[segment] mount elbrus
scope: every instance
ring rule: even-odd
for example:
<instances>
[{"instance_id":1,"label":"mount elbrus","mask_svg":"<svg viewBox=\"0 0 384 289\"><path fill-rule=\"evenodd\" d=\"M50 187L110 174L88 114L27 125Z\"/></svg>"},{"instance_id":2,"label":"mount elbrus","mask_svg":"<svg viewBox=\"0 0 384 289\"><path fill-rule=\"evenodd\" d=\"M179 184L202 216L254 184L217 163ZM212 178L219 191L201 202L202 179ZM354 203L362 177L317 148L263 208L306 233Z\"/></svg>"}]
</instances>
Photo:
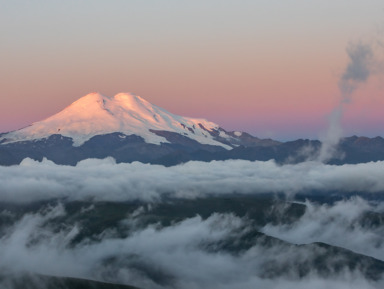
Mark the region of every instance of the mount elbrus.
<instances>
[{"instance_id":1,"label":"mount elbrus","mask_svg":"<svg viewBox=\"0 0 384 289\"><path fill-rule=\"evenodd\" d=\"M260 139L244 132L232 131L227 131L215 123L202 119L191 118L174 115L134 94L119 93L113 97L109 97L96 93L91 93L79 99L60 112L48 118L16 131L0 134L0 165L11 165L18 164L26 157L41 161L44 157L58 164L75 165L78 161L89 158L98 158L113 157L118 162L128 162L139 161L149 163L168 165L173 165L191 160L206 161L232 159L263 160L274 159L278 162L297 162L305 160L306 156L301 153L305 148L310 147L314 150L319 149L321 142L314 140L299 140L288 142L281 142L269 139ZM372 139L355 136L341 140L339 149L342 153L342 158L329 160L330 163L353 163L380 160L384 160L384 138L378 137Z\"/></svg>"}]
</instances>

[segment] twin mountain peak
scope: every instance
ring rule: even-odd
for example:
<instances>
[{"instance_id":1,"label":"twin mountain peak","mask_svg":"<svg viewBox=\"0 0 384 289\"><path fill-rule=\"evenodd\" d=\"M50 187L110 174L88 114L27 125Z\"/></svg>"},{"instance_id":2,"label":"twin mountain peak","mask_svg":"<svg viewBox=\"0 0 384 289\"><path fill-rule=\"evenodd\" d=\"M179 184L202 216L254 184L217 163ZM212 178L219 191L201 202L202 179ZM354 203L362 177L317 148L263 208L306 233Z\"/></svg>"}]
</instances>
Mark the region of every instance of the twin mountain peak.
<instances>
[{"instance_id":1,"label":"twin mountain peak","mask_svg":"<svg viewBox=\"0 0 384 289\"><path fill-rule=\"evenodd\" d=\"M90 93L76 101L58 113L44 120L36 122L27 127L0 135L0 165L18 165L25 157L41 161L44 157L58 164L75 165L80 161L89 158L101 158L112 157L118 162L130 162L137 161L154 164L173 165L193 160L204 161L237 159L266 161L272 159L280 163L305 161L309 157L302 152L317 152L322 142L315 140L297 140L289 142L280 142L269 139L260 139L244 132L227 131L215 123L202 119L178 116L150 103L141 97L127 93L120 93L112 97L105 96L98 93ZM341 164L384 160L384 139L380 137L368 138L354 136L341 140L339 147L342 158L334 158L330 163Z\"/></svg>"},{"instance_id":2,"label":"twin mountain peak","mask_svg":"<svg viewBox=\"0 0 384 289\"><path fill-rule=\"evenodd\" d=\"M261 140L246 133L238 132L228 132L215 123L202 119L184 117L173 114L164 109L150 103L139 96L128 93L120 93L110 97L97 93L90 93L77 100L60 112L44 120L36 122L27 127L1 135L0 140L2 144L45 139L53 135L60 135L71 138L74 146L81 146L94 136L103 135L119 132L123 135L135 135L141 137L146 143L153 144L170 143L168 133L175 133L204 145L218 146L228 150L240 145L244 142L260 142Z\"/></svg>"}]
</instances>

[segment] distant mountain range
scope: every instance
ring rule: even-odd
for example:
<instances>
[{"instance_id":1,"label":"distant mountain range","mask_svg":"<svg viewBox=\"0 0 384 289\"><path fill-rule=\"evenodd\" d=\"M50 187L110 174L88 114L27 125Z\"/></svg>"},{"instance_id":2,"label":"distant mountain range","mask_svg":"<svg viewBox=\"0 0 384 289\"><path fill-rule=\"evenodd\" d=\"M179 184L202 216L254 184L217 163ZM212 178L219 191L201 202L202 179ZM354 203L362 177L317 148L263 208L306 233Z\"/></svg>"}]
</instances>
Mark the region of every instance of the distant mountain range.
<instances>
[{"instance_id":1,"label":"distant mountain range","mask_svg":"<svg viewBox=\"0 0 384 289\"><path fill-rule=\"evenodd\" d=\"M97 158L114 157L117 162L129 162L138 161L148 163L167 165L174 165L192 160L204 161L234 159L257 160L263 161L273 159L280 163L294 163L306 160L320 148L322 142L315 140L298 140L287 142L281 142L270 139L260 139L245 132L227 131L216 124L203 119L190 118L174 115L136 95L122 93L109 97L96 93L91 93L79 99L57 114L19 130L0 134L0 165L11 165L18 164L26 157L41 161L44 157L58 164L74 165L79 161L89 158ZM339 147L339 157L329 160L333 164L354 163L384 160L384 141L382 137L370 138L353 136L341 140Z\"/></svg>"}]
</instances>

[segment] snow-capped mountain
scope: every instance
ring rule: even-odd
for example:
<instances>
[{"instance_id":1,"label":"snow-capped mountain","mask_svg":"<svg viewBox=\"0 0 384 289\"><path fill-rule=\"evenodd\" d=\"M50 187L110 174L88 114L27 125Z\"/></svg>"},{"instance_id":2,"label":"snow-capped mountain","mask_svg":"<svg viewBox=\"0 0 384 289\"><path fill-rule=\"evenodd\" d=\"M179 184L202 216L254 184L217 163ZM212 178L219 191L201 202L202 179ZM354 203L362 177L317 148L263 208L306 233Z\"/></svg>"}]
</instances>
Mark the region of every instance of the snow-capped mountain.
<instances>
[{"instance_id":1,"label":"snow-capped mountain","mask_svg":"<svg viewBox=\"0 0 384 289\"><path fill-rule=\"evenodd\" d=\"M0 142L5 143L43 139L56 134L71 138L74 146L80 146L94 136L118 132L127 135L136 135L142 137L146 143L157 144L170 143L161 132L168 132L177 133L202 144L220 146L226 149L232 149L231 144L243 133L239 132L228 134L216 124L203 119L190 118L174 115L136 95L125 93L120 93L112 97L105 96L98 93L91 93L76 101L60 112L44 120L36 122L25 128L2 135Z\"/></svg>"},{"instance_id":2,"label":"snow-capped mountain","mask_svg":"<svg viewBox=\"0 0 384 289\"><path fill-rule=\"evenodd\" d=\"M112 97L105 96L98 93L90 93L76 101L58 113L44 120L36 122L27 127L7 133L0 134L0 165L8 165L17 164L27 157L39 160L45 157L57 163L72 165L83 159L113 157L119 162L128 162L137 161L164 164L169 165L187 161L192 159L201 160L223 159L216 153L231 152L235 147L270 146L279 143L272 140L263 140L242 132L228 132L215 123L202 119L192 118L175 115L135 95L127 93L120 93Z\"/></svg>"},{"instance_id":3,"label":"snow-capped mountain","mask_svg":"<svg viewBox=\"0 0 384 289\"><path fill-rule=\"evenodd\" d=\"M0 134L0 165L10 165L19 164L23 159L28 157L37 160L47 158L59 164L73 165L82 160L89 158L101 158L112 157L118 162L130 162L137 161L156 164L173 165L193 160L207 161L231 159L261 160L263 161L273 159L280 163L305 161L306 157L302 152L310 148L315 151L319 149L321 145L320 141L299 140L288 142L280 142L269 139L260 139L244 132L228 132L215 123L202 119L183 117L168 112L164 109L152 104L140 97L132 94L120 93L112 97L105 96L98 93L91 93L79 99L60 112L44 120L36 122L27 127L11 132ZM384 160L384 138L378 137L373 139L352 137L343 140L340 144L340 149L344 154L344 160L334 159L331 163L352 163L379 160Z\"/></svg>"}]
</instances>

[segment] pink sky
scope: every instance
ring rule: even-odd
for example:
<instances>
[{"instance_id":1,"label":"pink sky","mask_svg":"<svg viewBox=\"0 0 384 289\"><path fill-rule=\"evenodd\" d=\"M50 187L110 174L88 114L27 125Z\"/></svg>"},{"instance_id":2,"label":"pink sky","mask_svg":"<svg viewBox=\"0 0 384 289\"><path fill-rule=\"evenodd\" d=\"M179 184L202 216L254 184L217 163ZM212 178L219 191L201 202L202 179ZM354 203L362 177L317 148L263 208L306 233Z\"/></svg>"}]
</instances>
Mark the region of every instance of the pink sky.
<instances>
[{"instance_id":1,"label":"pink sky","mask_svg":"<svg viewBox=\"0 0 384 289\"><path fill-rule=\"evenodd\" d=\"M133 92L173 113L186 116L206 118L229 130L243 130L260 137L270 137L287 140L299 137L317 138L326 127L326 116L338 102L339 95L337 83L348 61L345 49L350 41L369 41L381 55L382 46L376 43L383 38L384 3L380 1L344 1L316 0L312 1L294 0L284 4L270 3L266 1L196 1L192 4L168 0L161 3L157 1L117 1L113 4L102 1L68 1L61 3L30 4L28 0L3 3L0 12L0 35L2 42L0 49L0 132L16 129L54 114L85 94L94 91L111 96L119 92ZM360 87L346 111L344 125L346 135L383 135L383 79L379 74Z\"/></svg>"}]
</instances>

